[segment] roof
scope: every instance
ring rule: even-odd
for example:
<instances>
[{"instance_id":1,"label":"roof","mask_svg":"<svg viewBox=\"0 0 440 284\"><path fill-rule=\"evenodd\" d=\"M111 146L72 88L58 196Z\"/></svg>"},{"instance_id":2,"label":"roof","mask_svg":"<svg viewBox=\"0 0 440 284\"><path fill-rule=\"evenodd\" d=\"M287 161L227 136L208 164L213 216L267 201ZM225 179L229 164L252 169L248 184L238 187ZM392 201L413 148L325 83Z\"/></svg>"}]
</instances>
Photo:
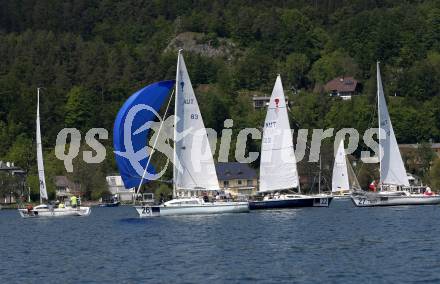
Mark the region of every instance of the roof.
<instances>
[{"instance_id":1,"label":"roof","mask_svg":"<svg viewBox=\"0 0 440 284\"><path fill-rule=\"evenodd\" d=\"M325 91L329 92L333 91L342 92L354 92L356 89L358 82L357 80L352 77L345 77L341 76L343 77L338 77L326 83L324 87Z\"/></svg>"},{"instance_id":2,"label":"roof","mask_svg":"<svg viewBox=\"0 0 440 284\"><path fill-rule=\"evenodd\" d=\"M257 175L256 171L247 164L243 163L235 162L231 162L227 163L217 163L216 165L216 169L217 175L219 180L223 180L244 179L256 179Z\"/></svg>"},{"instance_id":3,"label":"roof","mask_svg":"<svg viewBox=\"0 0 440 284\"><path fill-rule=\"evenodd\" d=\"M77 186L65 176L55 176L54 180L56 187L66 187L72 190L76 190Z\"/></svg>"},{"instance_id":4,"label":"roof","mask_svg":"<svg viewBox=\"0 0 440 284\"><path fill-rule=\"evenodd\" d=\"M0 161L0 171L3 171L12 173L14 175L18 174L19 175L25 175L26 173L26 171L21 168L14 165L14 163L8 162L6 162Z\"/></svg>"}]
</instances>

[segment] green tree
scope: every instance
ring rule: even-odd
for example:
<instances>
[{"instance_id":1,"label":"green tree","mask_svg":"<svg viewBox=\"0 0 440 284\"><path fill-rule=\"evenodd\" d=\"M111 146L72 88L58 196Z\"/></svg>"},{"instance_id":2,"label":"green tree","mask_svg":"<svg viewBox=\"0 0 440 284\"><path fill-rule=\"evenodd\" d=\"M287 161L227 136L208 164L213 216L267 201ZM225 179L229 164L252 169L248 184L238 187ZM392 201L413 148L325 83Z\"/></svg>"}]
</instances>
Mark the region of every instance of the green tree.
<instances>
[{"instance_id":1,"label":"green tree","mask_svg":"<svg viewBox=\"0 0 440 284\"><path fill-rule=\"evenodd\" d=\"M93 114L92 110L93 108L93 94L82 87L73 87L68 94L68 99L66 103L65 110L65 125L68 127L75 127L81 129L86 129L90 125L90 121Z\"/></svg>"},{"instance_id":2,"label":"green tree","mask_svg":"<svg viewBox=\"0 0 440 284\"><path fill-rule=\"evenodd\" d=\"M438 192L440 191L440 158L437 158L433 163L433 164L430 171L430 177L429 175L430 180L430 184L435 191Z\"/></svg>"},{"instance_id":3,"label":"green tree","mask_svg":"<svg viewBox=\"0 0 440 284\"><path fill-rule=\"evenodd\" d=\"M345 53L340 50L338 50L324 55L313 64L309 75L312 81L317 82L315 83L323 84L332 79L338 76L354 76L356 77L359 72L357 65L354 61L349 55Z\"/></svg>"},{"instance_id":4,"label":"green tree","mask_svg":"<svg viewBox=\"0 0 440 284\"><path fill-rule=\"evenodd\" d=\"M309 70L310 66L310 61L306 54L300 53L293 53L288 55L285 62L281 64L281 68L283 76L283 80L284 86L291 86L298 90L307 86L308 81L306 76Z\"/></svg>"}]
</instances>

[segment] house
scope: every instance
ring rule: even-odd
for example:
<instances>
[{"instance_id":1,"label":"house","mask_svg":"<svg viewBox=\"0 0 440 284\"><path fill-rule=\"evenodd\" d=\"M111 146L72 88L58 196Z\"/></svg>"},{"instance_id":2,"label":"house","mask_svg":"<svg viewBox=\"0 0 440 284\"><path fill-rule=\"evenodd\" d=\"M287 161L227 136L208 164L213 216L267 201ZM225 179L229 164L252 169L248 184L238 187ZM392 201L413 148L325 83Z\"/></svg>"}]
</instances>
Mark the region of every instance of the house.
<instances>
[{"instance_id":1,"label":"house","mask_svg":"<svg viewBox=\"0 0 440 284\"><path fill-rule=\"evenodd\" d=\"M265 108L269 105L270 99L270 97L264 96L255 96L255 94L252 98L253 104L254 109L260 109ZM288 104L289 106L289 102L287 96L285 100L287 106Z\"/></svg>"},{"instance_id":2,"label":"house","mask_svg":"<svg viewBox=\"0 0 440 284\"><path fill-rule=\"evenodd\" d=\"M329 93L330 96L335 96L340 97L344 100L350 100L353 95L357 95L360 91L361 89L361 85L357 80L352 77L346 77L343 76L336 78L328 82L324 85L324 91L328 93Z\"/></svg>"},{"instance_id":3,"label":"house","mask_svg":"<svg viewBox=\"0 0 440 284\"><path fill-rule=\"evenodd\" d=\"M71 181L65 176L55 176L54 181L56 189L56 193L55 193L57 201L58 200L64 200L69 198L73 195L79 196L80 190L80 185Z\"/></svg>"},{"instance_id":4,"label":"house","mask_svg":"<svg viewBox=\"0 0 440 284\"><path fill-rule=\"evenodd\" d=\"M26 176L26 172L22 168L15 166L13 162L6 162L0 161L0 203L15 203L18 196L24 196L28 194L25 184Z\"/></svg>"},{"instance_id":5,"label":"house","mask_svg":"<svg viewBox=\"0 0 440 284\"><path fill-rule=\"evenodd\" d=\"M247 164L236 162L232 162L228 163L216 163L216 170L219 182L220 189L224 190L225 193L229 193L233 196L244 195L250 195L255 194L257 189L258 183L258 177L256 171Z\"/></svg>"},{"instance_id":6,"label":"house","mask_svg":"<svg viewBox=\"0 0 440 284\"><path fill-rule=\"evenodd\" d=\"M133 188L128 188L130 189L125 188L124 184L120 175L110 175L106 177L106 179L110 193L113 195L117 195L119 200L122 201L132 201L135 193L135 189Z\"/></svg>"},{"instance_id":7,"label":"house","mask_svg":"<svg viewBox=\"0 0 440 284\"><path fill-rule=\"evenodd\" d=\"M413 151L414 151L419 148L421 144L417 143L418 144L399 144L398 146L402 153L407 153ZM440 158L440 143L429 143L431 146L431 148L436 155Z\"/></svg>"}]
</instances>

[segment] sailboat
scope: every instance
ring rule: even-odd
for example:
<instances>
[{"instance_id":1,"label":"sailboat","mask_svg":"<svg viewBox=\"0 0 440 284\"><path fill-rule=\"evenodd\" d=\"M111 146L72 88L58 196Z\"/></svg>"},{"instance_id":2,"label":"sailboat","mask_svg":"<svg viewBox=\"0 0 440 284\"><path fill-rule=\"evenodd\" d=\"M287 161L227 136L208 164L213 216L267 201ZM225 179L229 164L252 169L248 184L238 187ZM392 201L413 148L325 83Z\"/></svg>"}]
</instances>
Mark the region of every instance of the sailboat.
<instances>
[{"instance_id":1,"label":"sailboat","mask_svg":"<svg viewBox=\"0 0 440 284\"><path fill-rule=\"evenodd\" d=\"M384 137L379 131L379 157L383 156L380 162L380 180L378 192L372 192L358 191L354 192L351 198L355 205L361 207L384 206L407 205L421 205L440 204L440 195L434 195L428 189L425 193L419 192L414 194L411 189L408 178L399 149L390 118L385 100L380 71L379 62L377 62L377 85L378 107L378 114L379 128L383 129Z\"/></svg>"},{"instance_id":2,"label":"sailboat","mask_svg":"<svg viewBox=\"0 0 440 284\"><path fill-rule=\"evenodd\" d=\"M40 125L39 102L40 88L37 88L37 105L36 128L36 133L37 163L39 180L40 194L40 204L34 208L30 205L24 209L18 209L18 210L22 218L49 217L76 216L86 216L90 215L91 211L90 207L82 207L82 206L75 208L68 206L61 208L56 208L52 205L43 203L43 202L48 200L45 177L43 158L42 150L41 135Z\"/></svg>"},{"instance_id":3,"label":"sailboat","mask_svg":"<svg viewBox=\"0 0 440 284\"><path fill-rule=\"evenodd\" d=\"M293 146L293 140L288 118L287 108L284 93L280 75L278 74L270 99L264 124L260 166L260 180L259 193L264 195L263 200L249 201L250 210L261 209L285 208L308 207L328 207L333 197L324 195L302 195L300 191L300 187L296 161ZM297 189L297 192L292 192L293 189Z\"/></svg>"},{"instance_id":4,"label":"sailboat","mask_svg":"<svg viewBox=\"0 0 440 284\"><path fill-rule=\"evenodd\" d=\"M196 196L201 192L216 191L220 189L207 134L182 54L180 49L178 56L175 86L175 117L173 134L174 138L173 161L173 199L161 205L134 206L140 217L205 214L231 213L248 212L249 208L248 202L210 202L207 196ZM155 147L153 146L147 161L141 166L145 169L143 173L137 172L137 174L129 173L130 177L140 181L139 189L146 173L150 174L152 169L150 162ZM124 113L128 111L129 105L124 105L119 113L115 125L115 133L121 133L121 129L118 125L123 121ZM145 93L144 100L151 100L158 94L152 90L149 94ZM118 168L125 170L131 168L121 164L125 161L119 159ZM130 98L126 103L133 104L142 98L137 99ZM126 182L128 178L123 173L122 177L126 186L133 184ZM156 110L160 109L160 104L156 104ZM168 92L172 88L168 83ZM115 142L116 149L120 146ZM163 121L158 131L160 132ZM144 101L147 105L150 101ZM155 144L159 136L157 134Z\"/></svg>"},{"instance_id":5,"label":"sailboat","mask_svg":"<svg viewBox=\"0 0 440 284\"><path fill-rule=\"evenodd\" d=\"M360 188L359 184L352 168L350 164L347 160L344 147L344 142L345 141L341 140L336 153L335 158L332 176L332 196L336 199L349 199L352 191L355 190L359 190Z\"/></svg>"}]
</instances>

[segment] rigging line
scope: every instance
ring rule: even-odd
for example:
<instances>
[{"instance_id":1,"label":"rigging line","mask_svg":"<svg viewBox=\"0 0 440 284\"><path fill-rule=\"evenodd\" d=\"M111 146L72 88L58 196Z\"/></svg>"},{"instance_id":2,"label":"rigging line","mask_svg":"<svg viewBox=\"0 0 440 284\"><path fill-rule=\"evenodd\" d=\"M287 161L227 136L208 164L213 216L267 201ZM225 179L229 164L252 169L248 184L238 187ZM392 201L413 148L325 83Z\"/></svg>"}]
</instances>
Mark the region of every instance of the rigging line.
<instances>
[{"instance_id":1,"label":"rigging line","mask_svg":"<svg viewBox=\"0 0 440 284\"><path fill-rule=\"evenodd\" d=\"M136 193L136 197L139 192L146 173L152 157L154 152L155 152L157 142L160 135L161 130L165 120L163 118L159 128L158 133L154 142L152 150L150 154L145 168L141 179L137 190ZM170 105L170 103L174 94L174 88L168 102L164 115L165 118Z\"/></svg>"}]
</instances>

